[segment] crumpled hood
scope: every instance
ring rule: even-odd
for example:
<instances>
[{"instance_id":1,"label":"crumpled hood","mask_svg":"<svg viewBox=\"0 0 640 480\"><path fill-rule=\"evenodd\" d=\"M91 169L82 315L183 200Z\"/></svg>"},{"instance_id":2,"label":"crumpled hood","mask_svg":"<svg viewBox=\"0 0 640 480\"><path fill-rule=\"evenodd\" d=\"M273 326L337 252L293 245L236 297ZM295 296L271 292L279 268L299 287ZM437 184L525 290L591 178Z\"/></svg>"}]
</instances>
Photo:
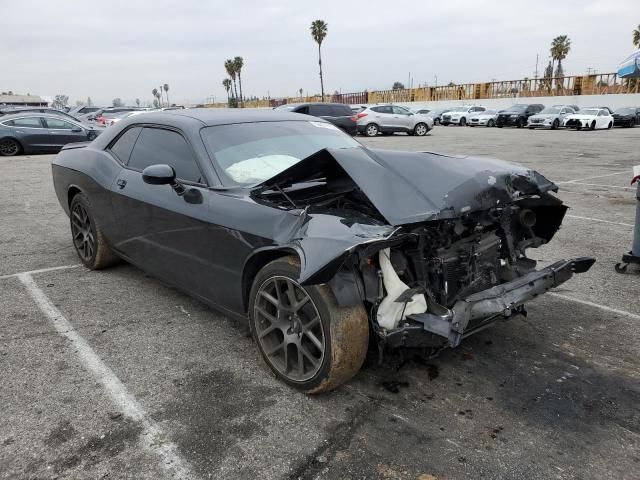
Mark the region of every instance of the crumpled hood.
<instances>
[{"instance_id":1,"label":"crumpled hood","mask_svg":"<svg viewBox=\"0 0 640 480\"><path fill-rule=\"evenodd\" d=\"M557 189L555 185L537 172L524 167L493 159L476 157L457 157L425 152L405 152L367 149L363 147L343 149L323 149L255 187L253 194L259 196L261 191L274 186L284 189L292 185L315 180L350 177L390 225L397 226L425 221L456 217L470 212L491 208L511 202L525 196L534 195Z\"/></svg>"}]
</instances>

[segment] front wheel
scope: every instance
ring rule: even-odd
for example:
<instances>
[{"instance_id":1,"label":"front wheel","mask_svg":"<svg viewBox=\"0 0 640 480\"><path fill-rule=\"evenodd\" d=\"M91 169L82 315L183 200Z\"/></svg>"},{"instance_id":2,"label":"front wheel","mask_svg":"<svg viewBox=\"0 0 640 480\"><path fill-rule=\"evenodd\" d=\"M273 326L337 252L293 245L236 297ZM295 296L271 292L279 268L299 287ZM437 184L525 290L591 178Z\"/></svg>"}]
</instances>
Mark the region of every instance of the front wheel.
<instances>
[{"instance_id":1,"label":"front wheel","mask_svg":"<svg viewBox=\"0 0 640 480\"><path fill-rule=\"evenodd\" d=\"M557 119L555 119L552 124L551 129L554 130L558 128L559 126L559 120Z\"/></svg>"},{"instance_id":2,"label":"front wheel","mask_svg":"<svg viewBox=\"0 0 640 480\"><path fill-rule=\"evenodd\" d=\"M611 123L610 121L607 127L607 129L611 129L613 125L612 121Z\"/></svg>"},{"instance_id":3,"label":"front wheel","mask_svg":"<svg viewBox=\"0 0 640 480\"><path fill-rule=\"evenodd\" d=\"M589 129L591 130L595 130L596 126L596 123L594 119L590 125Z\"/></svg>"},{"instance_id":4,"label":"front wheel","mask_svg":"<svg viewBox=\"0 0 640 480\"><path fill-rule=\"evenodd\" d=\"M21 150L20 144L15 140L11 138L8 138L0 140L0 156L14 156L19 154Z\"/></svg>"},{"instance_id":5,"label":"front wheel","mask_svg":"<svg viewBox=\"0 0 640 480\"><path fill-rule=\"evenodd\" d=\"M372 123L373 124L368 124L365 128L365 132L366 136L370 137L374 137L378 135L379 129L377 125Z\"/></svg>"},{"instance_id":6,"label":"front wheel","mask_svg":"<svg viewBox=\"0 0 640 480\"><path fill-rule=\"evenodd\" d=\"M70 207L70 222L73 244L79 258L86 267L93 270L108 267L118 262L118 258L106 243L99 225L96 221L89 199L83 193L78 193L73 197Z\"/></svg>"},{"instance_id":7,"label":"front wheel","mask_svg":"<svg viewBox=\"0 0 640 480\"><path fill-rule=\"evenodd\" d=\"M285 383L309 394L325 392L333 389L352 378L360 369L365 359L368 347L369 329L367 314L363 306L340 307L328 285L301 286L298 282L300 266L296 257L284 257L267 264L256 276L250 295L249 315L251 332L263 359L275 375Z\"/></svg>"},{"instance_id":8,"label":"front wheel","mask_svg":"<svg viewBox=\"0 0 640 480\"><path fill-rule=\"evenodd\" d=\"M467 122L466 123L466 118L464 117L462 117L459 122L460 126L466 126Z\"/></svg>"},{"instance_id":9,"label":"front wheel","mask_svg":"<svg viewBox=\"0 0 640 480\"><path fill-rule=\"evenodd\" d=\"M487 124L488 127L494 127L495 125L495 121L492 119L490 119Z\"/></svg>"},{"instance_id":10,"label":"front wheel","mask_svg":"<svg viewBox=\"0 0 640 480\"><path fill-rule=\"evenodd\" d=\"M523 118L519 118L517 121L517 125L516 123L517 128L523 128L525 125L525 120Z\"/></svg>"},{"instance_id":11,"label":"front wheel","mask_svg":"<svg viewBox=\"0 0 640 480\"><path fill-rule=\"evenodd\" d=\"M428 128L426 124L422 123L418 123L414 128L414 129L413 133L418 136L424 136L428 132Z\"/></svg>"}]
</instances>

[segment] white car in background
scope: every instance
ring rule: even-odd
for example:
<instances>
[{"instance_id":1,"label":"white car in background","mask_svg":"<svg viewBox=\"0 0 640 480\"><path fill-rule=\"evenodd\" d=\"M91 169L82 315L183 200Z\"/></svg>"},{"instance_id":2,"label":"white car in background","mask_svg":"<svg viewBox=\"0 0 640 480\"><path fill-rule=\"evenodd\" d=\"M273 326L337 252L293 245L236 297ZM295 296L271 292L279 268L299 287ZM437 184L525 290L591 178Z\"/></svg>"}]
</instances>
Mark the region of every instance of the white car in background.
<instances>
[{"instance_id":1,"label":"white car in background","mask_svg":"<svg viewBox=\"0 0 640 480\"><path fill-rule=\"evenodd\" d=\"M610 129L613 125L614 120L610 112L607 108L593 107L582 109L577 113L565 117L564 122L564 126L568 128L574 128L578 130L583 128L592 130L599 129Z\"/></svg>"},{"instance_id":2,"label":"white car in background","mask_svg":"<svg viewBox=\"0 0 640 480\"><path fill-rule=\"evenodd\" d=\"M450 124L453 124L462 126L466 126L468 118L474 114L486 111L486 108L482 106L458 106L460 107L455 107L442 115L441 120L441 125L446 126Z\"/></svg>"},{"instance_id":3,"label":"white car in background","mask_svg":"<svg viewBox=\"0 0 640 480\"><path fill-rule=\"evenodd\" d=\"M494 127L496 122L498 111L494 110L484 110L486 111L474 113L468 117L467 121L467 125L471 127L478 126Z\"/></svg>"}]
</instances>

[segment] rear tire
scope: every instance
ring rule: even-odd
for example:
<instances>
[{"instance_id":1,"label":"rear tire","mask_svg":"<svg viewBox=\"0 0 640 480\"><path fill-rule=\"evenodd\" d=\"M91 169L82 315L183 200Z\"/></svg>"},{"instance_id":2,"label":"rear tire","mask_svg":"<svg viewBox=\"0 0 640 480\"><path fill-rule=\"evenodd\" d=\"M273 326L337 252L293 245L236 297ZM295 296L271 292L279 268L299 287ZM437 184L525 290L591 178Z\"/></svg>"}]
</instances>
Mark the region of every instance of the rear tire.
<instances>
[{"instance_id":1,"label":"rear tire","mask_svg":"<svg viewBox=\"0 0 640 480\"><path fill-rule=\"evenodd\" d=\"M325 285L301 286L298 282L300 267L298 259L294 257L284 257L271 262L261 269L256 276L250 295L249 316L251 333L263 359L275 376L290 386L309 394L315 394L329 391L348 381L359 371L366 357L369 339L368 317L363 305L352 307L340 307L329 287Z\"/></svg>"},{"instance_id":2,"label":"rear tire","mask_svg":"<svg viewBox=\"0 0 640 480\"><path fill-rule=\"evenodd\" d=\"M372 123L368 124L365 128L365 135L368 137L373 137L377 136L379 132L379 128L376 124Z\"/></svg>"},{"instance_id":3,"label":"rear tire","mask_svg":"<svg viewBox=\"0 0 640 480\"><path fill-rule=\"evenodd\" d=\"M96 220L89 199L83 193L78 193L73 198L70 205L70 224L72 235L72 241L79 258L86 267L92 270L102 269L110 266L118 262L119 258L115 255L107 244L105 240L99 225Z\"/></svg>"},{"instance_id":4,"label":"rear tire","mask_svg":"<svg viewBox=\"0 0 640 480\"><path fill-rule=\"evenodd\" d=\"M0 156L15 156L19 154L22 150L20 143L16 140L12 138L6 138L1 140L0 141Z\"/></svg>"}]
</instances>

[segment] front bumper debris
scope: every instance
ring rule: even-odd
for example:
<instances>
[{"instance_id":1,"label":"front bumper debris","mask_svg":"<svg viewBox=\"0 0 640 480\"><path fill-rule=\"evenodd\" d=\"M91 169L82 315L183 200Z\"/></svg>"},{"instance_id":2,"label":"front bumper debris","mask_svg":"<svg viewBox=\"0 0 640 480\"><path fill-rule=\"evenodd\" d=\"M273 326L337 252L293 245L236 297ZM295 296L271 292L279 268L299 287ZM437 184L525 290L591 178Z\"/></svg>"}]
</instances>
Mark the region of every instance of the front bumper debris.
<instances>
[{"instance_id":1,"label":"front bumper debris","mask_svg":"<svg viewBox=\"0 0 640 480\"><path fill-rule=\"evenodd\" d=\"M497 319L511 316L515 312L526 302L567 281L576 273L587 272L596 260L589 257L582 257L571 260L561 260L543 269L531 272L514 280L471 295L465 299L457 301L451 309L445 309L439 314L427 312L418 314L407 315L408 319L422 324L422 330L443 338L450 347L457 347L463 339L483 329Z\"/></svg>"}]
</instances>

